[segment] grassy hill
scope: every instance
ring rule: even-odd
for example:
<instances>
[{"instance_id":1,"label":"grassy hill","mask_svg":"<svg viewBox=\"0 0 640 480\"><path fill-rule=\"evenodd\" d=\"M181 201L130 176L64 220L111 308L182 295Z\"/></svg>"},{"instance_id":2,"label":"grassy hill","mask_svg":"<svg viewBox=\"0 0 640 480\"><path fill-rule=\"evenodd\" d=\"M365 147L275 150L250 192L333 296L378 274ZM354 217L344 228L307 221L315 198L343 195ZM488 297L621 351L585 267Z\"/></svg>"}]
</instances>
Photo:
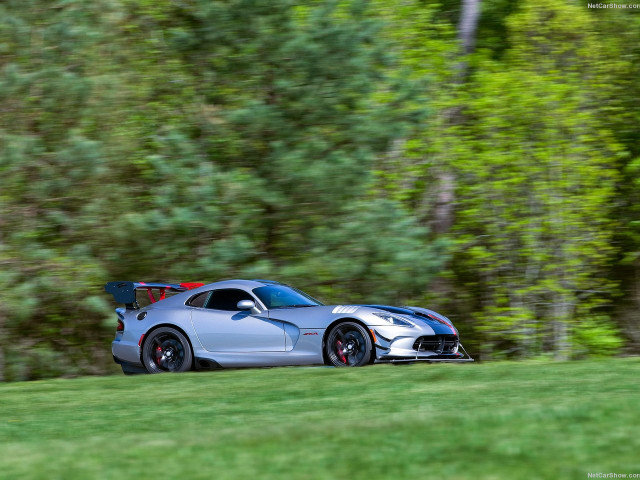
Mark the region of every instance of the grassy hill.
<instances>
[{"instance_id":1,"label":"grassy hill","mask_svg":"<svg viewBox=\"0 0 640 480\"><path fill-rule=\"evenodd\" d=\"M173 478L195 479L364 479L453 478L457 479L534 478L587 478L587 473L640 473L640 358L631 358L567 363L505 363L457 365L376 366L358 369L306 368L277 368L150 376L85 378L0 385L0 478L86 479Z\"/></svg>"}]
</instances>

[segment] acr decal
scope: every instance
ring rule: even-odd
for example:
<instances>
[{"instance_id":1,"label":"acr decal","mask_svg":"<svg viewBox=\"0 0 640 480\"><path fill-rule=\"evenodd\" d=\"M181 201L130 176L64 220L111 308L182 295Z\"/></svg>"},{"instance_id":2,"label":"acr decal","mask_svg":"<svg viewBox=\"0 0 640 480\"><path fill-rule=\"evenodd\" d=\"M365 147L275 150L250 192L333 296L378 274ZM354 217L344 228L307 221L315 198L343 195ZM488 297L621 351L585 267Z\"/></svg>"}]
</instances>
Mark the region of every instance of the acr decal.
<instances>
[{"instance_id":1,"label":"acr decal","mask_svg":"<svg viewBox=\"0 0 640 480\"><path fill-rule=\"evenodd\" d=\"M302 335L318 335L318 333L316 332L307 332Z\"/></svg>"}]
</instances>

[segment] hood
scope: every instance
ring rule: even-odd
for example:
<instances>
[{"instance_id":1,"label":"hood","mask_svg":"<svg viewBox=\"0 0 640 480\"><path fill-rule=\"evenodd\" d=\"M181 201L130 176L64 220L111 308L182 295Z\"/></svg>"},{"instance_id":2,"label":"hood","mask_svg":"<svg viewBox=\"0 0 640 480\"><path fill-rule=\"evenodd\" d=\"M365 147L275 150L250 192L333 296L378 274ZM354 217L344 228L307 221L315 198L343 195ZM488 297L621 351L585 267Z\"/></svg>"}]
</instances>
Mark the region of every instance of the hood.
<instances>
[{"instance_id":1,"label":"hood","mask_svg":"<svg viewBox=\"0 0 640 480\"><path fill-rule=\"evenodd\" d=\"M433 329L436 334L456 334L458 333L453 324L448 318L438 313L428 309L417 307L400 307L384 305L363 305L361 306L377 309L410 317L413 322L420 324L425 324Z\"/></svg>"}]
</instances>

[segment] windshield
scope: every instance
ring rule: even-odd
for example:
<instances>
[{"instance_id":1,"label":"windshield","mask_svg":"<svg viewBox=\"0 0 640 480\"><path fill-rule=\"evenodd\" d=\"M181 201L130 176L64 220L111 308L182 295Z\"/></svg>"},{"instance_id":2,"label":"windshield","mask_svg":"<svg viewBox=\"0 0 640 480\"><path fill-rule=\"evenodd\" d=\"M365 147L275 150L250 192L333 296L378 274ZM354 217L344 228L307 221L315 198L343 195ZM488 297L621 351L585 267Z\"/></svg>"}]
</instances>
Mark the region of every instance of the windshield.
<instances>
[{"instance_id":1,"label":"windshield","mask_svg":"<svg viewBox=\"0 0 640 480\"><path fill-rule=\"evenodd\" d=\"M292 287L281 285L270 285L253 289L253 293L257 296L268 309L288 307L305 307L321 305L323 304L299 290Z\"/></svg>"}]
</instances>

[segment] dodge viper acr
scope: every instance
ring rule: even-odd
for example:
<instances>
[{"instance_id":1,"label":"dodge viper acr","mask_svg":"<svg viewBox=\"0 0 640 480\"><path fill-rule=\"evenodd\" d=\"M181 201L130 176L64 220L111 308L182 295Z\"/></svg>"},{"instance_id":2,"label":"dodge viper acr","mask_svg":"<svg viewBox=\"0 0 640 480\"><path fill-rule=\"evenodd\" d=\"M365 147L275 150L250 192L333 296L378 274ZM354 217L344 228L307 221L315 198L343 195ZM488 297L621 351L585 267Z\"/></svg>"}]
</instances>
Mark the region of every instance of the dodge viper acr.
<instances>
[{"instance_id":1,"label":"dodge viper acr","mask_svg":"<svg viewBox=\"0 0 640 480\"><path fill-rule=\"evenodd\" d=\"M122 281L106 283L105 290L126 307L117 308L117 327L112 349L114 359L126 373L154 373L225 368L306 365L327 365L339 367L351 367L380 362L427 361L474 361L464 353L457 330L447 317L425 308L376 305L325 305L298 289L275 281L263 280L227 280L205 285L197 283L169 284ZM141 308L136 292L144 295L145 289L151 303Z\"/></svg>"}]
</instances>

